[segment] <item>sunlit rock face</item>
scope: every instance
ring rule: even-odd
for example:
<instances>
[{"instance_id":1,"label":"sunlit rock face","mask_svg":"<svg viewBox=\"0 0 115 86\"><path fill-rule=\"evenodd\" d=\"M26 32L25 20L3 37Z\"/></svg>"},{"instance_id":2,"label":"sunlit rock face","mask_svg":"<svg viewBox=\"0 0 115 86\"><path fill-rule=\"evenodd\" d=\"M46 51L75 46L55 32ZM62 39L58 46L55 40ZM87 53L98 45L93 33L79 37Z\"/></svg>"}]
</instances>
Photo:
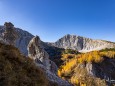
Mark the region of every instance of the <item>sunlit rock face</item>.
<instances>
[{"instance_id":1,"label":"sunlit rock face","mask_svg":"<svg viewBox=\"0 0 115 86\"><path fill-rule=\"evenodd\" d=\"M32 59L33 59L37 66L41 67L45 72L48 79L53 82L58 84L58 86L71 86L67 81L63 80L57 76L57 69L58 69L56 64L52 61L49 59L49 55L44 49L42 45L42 43L39 37L37 36L36 36L29 42L28 47L28 56Z\"/></svg>"},{"instance_id":2,"label":"sunlit rock face","mask_svg":"<svg viewBox=\"0 0 115 86\"><path fill-rule=\"evenodd\" d=\"M52 46L59 47L57 48L71 49L77 50L81 52L87 52L95 50L99 50L107 48L115 48L115 43L102 40L95 40L88 38L83 37L74 35L69 35L69 34L65 36L60 39L54 43L46 43Z\"/></svg>"},{"instance_id":3,"label":"sunlit rock face","mask_svg":"<svg viewBox=\"0 0 115 86\"><path fill-rule=\"evenodd\" d=\"M28 32L23 30L19 28L17 28L10 22L5 22L4 26L0 26L0 41L5 42L3 43L14 45L18 48L20 48L18 49L22 52L21 53L27 56L28 55L27 46L30 41L34 36ZM6 31L7 29L7 33Z\"/></svg>"},{"instance_id":4,"label":"sunlit rock face","mask_svg":"<svg viewBox=\"0 0 115 86\"><path fill-rule=\"evenodd\" d=\"M41 62L49 71L50 67L50 62L48 53L44 50L41 44L40 38L37 36L33 38L30 42L28 46L28 56L34 60L35 60L36 63L40 63Z\"/></svg>"}]
</instances>

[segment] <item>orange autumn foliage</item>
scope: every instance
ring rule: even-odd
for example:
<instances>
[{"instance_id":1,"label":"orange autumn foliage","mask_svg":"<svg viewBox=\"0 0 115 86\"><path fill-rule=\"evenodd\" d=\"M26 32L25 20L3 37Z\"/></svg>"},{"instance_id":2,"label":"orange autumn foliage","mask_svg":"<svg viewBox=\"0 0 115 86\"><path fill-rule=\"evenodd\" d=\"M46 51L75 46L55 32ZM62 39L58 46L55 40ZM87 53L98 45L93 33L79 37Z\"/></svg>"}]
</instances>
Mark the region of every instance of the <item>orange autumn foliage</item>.
<instances>
[{"instance_id":1,"label":"orange autumn foliage","mask_svg":"<svg viewBox=\"0 0 115 86\"><path fill-rule=\"evenodd\" d=\"M86 53L78 54L69 54L71 53L67 54L67 53L62 55L61 61L62 59L64 61L63 65L59 68L58 73L59 76L65 78L63 79L68 79L71 83L76 84L74 83L79 84L80 83L79 80L78 80L74 77L73 79L72 75L73 77L72 72L74 71L75 67L78 67L76 66L85 62L87 63L88 62L100 63L101 62L105 59L103 58L106 57L113 59L115 58L115 51L111 50L113 51L109 50L106 50L108 51L94 51ZM81 84L84 86L87 84Z\"/></svg>"}]
</instances>

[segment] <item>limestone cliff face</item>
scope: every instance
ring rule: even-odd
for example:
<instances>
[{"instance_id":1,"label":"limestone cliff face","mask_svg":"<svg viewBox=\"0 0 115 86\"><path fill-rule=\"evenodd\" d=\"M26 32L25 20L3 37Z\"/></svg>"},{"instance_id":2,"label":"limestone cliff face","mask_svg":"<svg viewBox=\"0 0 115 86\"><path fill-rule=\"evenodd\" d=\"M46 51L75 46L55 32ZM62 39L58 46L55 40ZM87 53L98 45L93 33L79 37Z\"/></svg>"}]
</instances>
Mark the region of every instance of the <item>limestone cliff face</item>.
<instances>
[{"instance_id":1,"label":"limestone cliff face","mask_svg":"<svg viewBox=\"0 0 115 86\"><path fill-rule=\"evenodd\" d=\"M33 59L37 66L41 67L45 72L47 77L50 81L58 84L58 86L71 86L68 82L63 80L57 76L57 67L55 63L49 59L49 55L48 54L44 49L42 45L42 43L39 37L37 36L35 36L30 42L28 46L28 54L31 59Z\"/></svg>"},{"instance_id":2,"label":"limestone cliff face","mask_svg":"<svg viewBox=\"0 0 115 86\"><path fill-rule=\"evenodd\" d=\"M87 52L95 50L99 50L107 48L115 48L115 43L110 42L102 40L95 40L88 38L83 37L74 35L69 35L69 34L65 36L60 39L54 43L46 43L52 46L58 47L61 48L68 49L66 48L77 50L81 52Z\"/></svg>"},{"instance_id":3,"label":"limestone cliff face","mask_svg":"<svg viewBox=\"0 0 115 86\"><path fill-rule=\"evenodd\" d=\"M40 64L40 63L44 65L49 71L50 69L50 65L51 67L48 53L44 50L41 44L40 38L37 36L33 38L30 42L28 46L28 56L32 59L37 63Z\"/></svg>"},{"instance_id":4,"label":"limestone cliff face","mask_svg":"<svg viewBox=\"0 0 115 86\"><path fill-rule=\"evenodd\" d=\"M11 45L11 43L17 47L17 49L18 47L21 52L22 53L27 56L28 52L27 50L27 46L30 41L34 36L28 32L23 30L19 28L14 27L14 25L12 23L8 22L7 22L3 25L5 26L0 26L0 39L3 43L4 40L4 43L9 44L10 43ZM6 29L7 30L11 32L7 32L9 33L5 36L3 35L6 33ZM15 40L14 38L15 36ZM12 30L14 31L11 31ZM12 35L14 36L11 36Z\"/></svg>"}]
</instances>

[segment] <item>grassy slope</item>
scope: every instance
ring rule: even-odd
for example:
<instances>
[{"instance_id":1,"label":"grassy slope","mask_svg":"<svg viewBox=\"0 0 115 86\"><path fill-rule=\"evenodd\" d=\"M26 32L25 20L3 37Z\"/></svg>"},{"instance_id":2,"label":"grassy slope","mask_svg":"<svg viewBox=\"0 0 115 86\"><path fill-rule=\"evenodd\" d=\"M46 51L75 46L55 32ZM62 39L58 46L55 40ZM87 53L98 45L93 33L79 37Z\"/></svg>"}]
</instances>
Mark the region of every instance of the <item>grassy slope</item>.
<instances>
[{"instance_id":1,"label":"grassy slope","mask_svg":"<svg viewBox=\"0 0 115 86\"><path fill-rule=\"evenodd\" d=\"M9 45L5 45L0 43L0 86L48 86L48 81L45 76L43 72L40 68L36 67L32 60L21 55L18 49L14 47Z\"/></svg>"}]
</instances>

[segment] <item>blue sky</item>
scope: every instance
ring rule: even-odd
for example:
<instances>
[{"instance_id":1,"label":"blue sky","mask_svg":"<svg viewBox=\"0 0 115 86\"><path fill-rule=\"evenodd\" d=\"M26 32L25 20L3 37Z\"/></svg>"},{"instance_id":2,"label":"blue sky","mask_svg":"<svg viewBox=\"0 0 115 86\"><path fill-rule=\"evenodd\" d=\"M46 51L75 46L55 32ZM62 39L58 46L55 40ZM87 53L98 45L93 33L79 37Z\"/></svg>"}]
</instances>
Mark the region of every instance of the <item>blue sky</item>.
<instances>
[{"instance_id":1,"label":"blue sky","mask_svg":"<svg viewBox=\"0 0 115 86\"><path fill-rule=\"evenodd\" d=\"M36 35L40 36L41 40L46 41L53 42L57 40L67 34L71 34L78 35L91 38L98 39L102 39L111 41L115 42L115 0L0 0L0 25L3 25L5 21L9 21L13 23L16 26L14 27L18 27L28 31L34 35Z\"/></svg>"}]
</instances>

